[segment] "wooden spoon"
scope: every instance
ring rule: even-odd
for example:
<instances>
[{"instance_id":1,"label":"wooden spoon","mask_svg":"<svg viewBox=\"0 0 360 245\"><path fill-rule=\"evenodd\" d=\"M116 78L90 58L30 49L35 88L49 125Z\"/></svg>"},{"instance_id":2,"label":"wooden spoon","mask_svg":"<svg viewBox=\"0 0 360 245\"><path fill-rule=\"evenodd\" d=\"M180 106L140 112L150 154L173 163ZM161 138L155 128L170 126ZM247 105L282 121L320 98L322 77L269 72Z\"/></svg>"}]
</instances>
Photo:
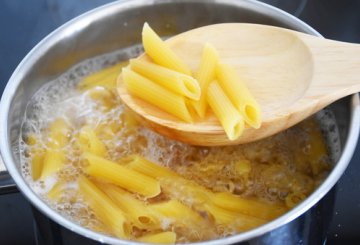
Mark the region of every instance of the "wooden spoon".
<instances>
[{"instance_id":1,"label":"wooden spoon","mask_svg":"<svg viewBox=\"0 0 360 245\"><path fill-rule=\"evenodd\" d=\"M204 43L208 42L217 48L222 63L226 63L234 67L245 82L261 107L262 113L262 126L258 129L247 127L238 140L230 141L216 118L209 110L204 120L199 120L192 124L186 123L137 98L130 95L122 85L121 75L118 80L118 92L124 103L140 117L140 121L150 128L166 136L177 140L196 145L211 146L239 144L251 142L272 135L288 128L320 110L331 103L343 97L360 91L360 45L329 40L277 27L253 24L233 23L206 26L180 34L166 41L167 43L190 67L194 72L198 68ZM140 59L149 59L146 55L142 55Z\"/></svg>"}]
</instances>

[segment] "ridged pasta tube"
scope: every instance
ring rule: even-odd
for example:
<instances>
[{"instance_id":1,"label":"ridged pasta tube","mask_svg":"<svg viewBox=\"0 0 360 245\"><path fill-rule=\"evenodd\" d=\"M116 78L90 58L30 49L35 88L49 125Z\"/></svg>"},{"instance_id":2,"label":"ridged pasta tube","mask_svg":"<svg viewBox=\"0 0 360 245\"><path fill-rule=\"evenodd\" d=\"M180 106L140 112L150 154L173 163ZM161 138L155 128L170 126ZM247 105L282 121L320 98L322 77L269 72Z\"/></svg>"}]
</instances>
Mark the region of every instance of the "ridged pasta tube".
<instances>
[{"instance_id":1,"label":"ridged pasta tube","mask_svg":"<svg viewBox=\"0 0 360 245\"><path fill-rule=\"evenodd\" d=\"M142 34L142 41L146 54L152 58L155 62L160 65L187 75L191 75L191 71L187 65L187 64L182 61L161 39L152 29L146 22L143 27Z\"/></svg>"},{"instance_id":2,"label":"ridged pasta tube","mask_svg":"<svg viewBox=\"0 0 360 245\"><path fill-rule=\"evenodd\" d=\"M207 98L206 100L207 93L207 89L210 83L214 80L215 76L215 68L218 62L219 58L218 53L214 47L210 43L206 43L203 49L202 55L200 63L200 67L195 75L196 80L198 81L201 89L201 96L199 100L191 103L193 106L197 114L202 118L205 116L207 107Z\"/></svg>"},{"instance_id":3,"label":"ridged pasta tube","mask_svg":"<svg viewBox=\"0 0 360 245\"><path fill-rule=\"evenodd\" d=\"M111 199L89 180L83 176L78 179L79 190L81 194L99 219L117 236L122 238L126 238L128 234L128 231L126 223L126 218L124 212L113 203Z\"/></svg>"},{"instance_id":4,"label":"ridged pasta tube","mask_svg":"<svg viewBox=\"0 0 360 245\"><path fill-rule=\"evenodd\" d=\"M244 81L242 81L238 74L236 70L230 66L226 64L218 64L216 67L216 76L220 85L230 100L236 108L242 115L246 123L250 126L254 128L259 128L261 124L261 117L260 108L253 96L248 89Z\"/></svg>"},{"instance_id":5,"label":"ridged pasta tube","mask_svg":"<svg viewBox=\"0 0 360 245\"><path fill-rule=\"evenodd\" d=\"M132 192L140 194L146 197L154 197L161 193L159 181L140 173L120 165L120 164L113 162L101 157L95 155L89 152L85 152L83 156L89 163L85 170L88 174L95 177L99 177L103 178L112 183Z\"/></svg>"},{"instance_id":6,"label":"ridged pasta tube","mask_svg":"<svg viewBox=\"0 0 360 245\"><path fill-rule=\"evenodd\" d=\"M140 75L133 71L128 68L124 68L122 74L123 81L128 91L133 95L138 97L147 102L176 117L186 122L192 122L192 118L188 110L184 97L174 93L164 88L150 80Z\"/></svg>"},{"instance_id":7,"label":"ridged pasta tube","mask_svg":"<svg viewBox=\"0 0 360 245\"><path fill-rule=\"evenodd\" d=\"M217 82L212 82L209 86L207 92L207 100L211 108L216 116L219 120L227 135L230 140L234 140L238 138L242 133L244 129L244 122L242 117L230 101L222 89Z\"/></svg>"},{"instance_id":8,"label":"ridged pasta tube","mask_svg":"<svg viewBox=\"0 0 360 245\"><path fill-rule=\"evenodd\" d=\"M201 92L199 84L193 77L177 72L150 62L139 60L141 59L131 59L130 62L130 66L132 70L171 91L180 95L185 96L193 100L199 100L200 98Z\"/></svg>"}]
</instances>

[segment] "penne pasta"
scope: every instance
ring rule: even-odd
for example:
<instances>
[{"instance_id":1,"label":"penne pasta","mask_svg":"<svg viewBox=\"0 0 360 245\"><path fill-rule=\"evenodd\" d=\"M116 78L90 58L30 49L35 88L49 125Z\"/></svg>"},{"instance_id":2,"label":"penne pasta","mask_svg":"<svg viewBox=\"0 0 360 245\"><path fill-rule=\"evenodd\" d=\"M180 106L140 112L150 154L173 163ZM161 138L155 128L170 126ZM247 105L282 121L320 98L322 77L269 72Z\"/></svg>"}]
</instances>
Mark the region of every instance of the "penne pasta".
<instances>
[{"instance_id":1,"label":"penne pasta","mask_svg":"<svg viewBox=\"0 0 360 245\"><path fill-rule=\"evenodd\" d=\"M97 217L117 236L121 238L125 238L128 236L129 230L126 223L126 218L124 212L113 203L111 199L89 180L85 176L79 177L78 182L80 194L84 197L85 200L89 205Z\"/></svg>"},{"instance_id":2,"label":"penne pasta","mask_svg":"<svg viewBox=\"0 0 360 245\"><path fill-rule=\"evenodd\" d=\"M61 169L65 163L66 159L65 153L63 149L54 149L48 148L50 149L47 149L44 155L43 163L43 167L41 173L40 179L43 179L55 173Z\"/></svg>"},{"instance_id":3,"label":"penne pasta","mask_svg":"<svg viewBox=\"0 0 360 245\"><path fill-rule=\"evenodd\" d=\"M254 128L259 128L261 124L261 117L260 108L253 96L248 89L244 81L241 80L235 69L228 65L224 64L218 64L216 67L216 77L220 85L230 100L236 108L241 114L244 118L245 122L250 126Z\"/></svg>"},{"instance_id":4,"label":"penne pasta","mask_svg":"<svg viewBox=\"0 0 360 245\"><path fill-rule=\"evenodd\" d=\"M192 209L176 200L170 200L168 201L150 205L152 209L156 210L157 211L162 215L170 219L174 220L178 223L183 223L187 224L189 222L195 223L201 221L203 218L196 212L192 210Z\"/></svg>"},{"instance_id":5,"label":"penne pasta","mask_svg":"<svg viewBox=\"0 0 360 245\"><path fill-rule=\"evenodd\" d=\"M140 194L146 197L154 197L161 193L159 182L156 180L143 174L125 167L101 157L95 155L89 152L84 152L83 157L90 163L84 170L90 175L96 177L100 177L129 191Z\"/></svg>"},{"instance_id":6,"label":"penne pasta","mask_svg":"<svg viewBox=\"0 0 360 245\"><path fill-rule=\"evenodd\" d=\"M83 152L90 152L96 155L103 157L105 157L107 153L106 147L105 146L102 142L97 136L94 130L92 130L89 126L85 126L80 130L78 143L80 147Z\"/></svg>"},{"instance_id":7,"label":"penne pasta","mask_svg":"<svg viewBox=\"0 0 360 245\"><path fill-rule=\"evenodd\" d=\"M47 148L43 156L41 174L40 178L43 179L53 174L58 171L62 168L66 161L66 157L65 150L62 148L69 142L69 136L71 132L70 127L63 119L55 119L50 125L48 130L49 130L47 141ZM42 157L39 155L38 161L39 165Z\"/></svg>"},{"instance_id":8,"label":"penne pasta","mask_svg":"<svg viewBox=\"0 0 360 245\"><path fill-rule=\"evenodd\" d=\"M104 88L112 89L116 87L116 82L117 78L121 71L121 68L126 66L129 62L121 62L117 64L99 71L92 74L86 77L79 83L77 87L80 91L84 91L93 88L97 86L106 87Z\"/></svg>"},{"instance_id":9,"label":"penne pasta","mask_svg":"<svg viewBox=\"0 0 360 245\"><path fill-rule=\"evenodd\" d=\"M42 169L43 171L44 159L44 152L37 150L32 150L31 153L31 170L32 178L35 182L37 180L41 177Z\"/></svg>"},{"instance_id":10,"label":"penne pasta","mask_svg":"<svg viewBox=\"0 0 360 245\"><path fill-rule=\"evenodd\" d=\"M184 230L191 239L195 241L198 240L210 239L215 236L215 232L214 228L207 218L202 217L200 214L177 200L171 200L167 201L150 205L152 209L158 211L161 215L162 220L164 220L164 217L168 220L172 221L175 230L180 229Z\"/></svg>"},{"instance_id":11,"label":"penne pasta","mask_svg":"<svg viewBox=\"0 0 360 245\"><path fill-rule=\"evenodd\" d=\"M136 199L133 195L118 187L110 184L100 183L96 185L108 195L121 209L122 210L127 213L129 217L135 225L140 228L143 228L151 226L153 228L160 227L160 223L156 216L153 210L142 201Z\"/></svg>"},{"instance_id":12,"label":"penne pasta","mask_svg":"<svg viewBox=\"0 0 360 245\"><path fill-rule=\"evenodd\" d=\"M43 167L44 153L44 149L43 149L39 146L38 145L39 140L37 136L35 134L31 134L27 136L26 142L31 148L30 153L29 151L31 158L31 171L32 179L35 181L39 179L40 178Z\"/></svg>"},{"instance_id":13,"label":"penne pasta","mask_svg":"<svg viewBox=\"0 0 360 245\"><path fill-rule=\"evenodd\" d=\"M159 85L127 68L124 68L122 74L123 80L125 84L128 91L132 94L151 104L156 106L166 112L186 122L192 122L191 116L186 105L184 97L167 90Z\"/></svg>"},{"instance_id":14,"label":"penne pasta","mask_svg":"<svg viewBox=\"0 0 360 245\"><path fill-rule=\"evenodd\" d=\"M231 227L235 230L240 231L245 231L259 226L267 222L267 220L265 220L250 216L241 214L217 207L216 205L210 204L205 204L205 208L212 216L217 224L225 225Z\"/></svg>"},{"instance_id":15,"label":"penne pasta","mask_svg":"<svg viewBox=\"0 0 360 245\"><path fill-rule=\"evenodd\" d=\"M51 189L47 194L47 196L50 200L54 201L58 201L60 199L61 195L63 192L65 183L62 181L58 181Z\"/></svg>"},{"instance_id":16,"label":"penne pasta","mask_svg":"<svg viewBox=\"0 0 360 245\"><path fill-rule=\"evenodd\" d=\"M160 65L187 75L191 75L191 71L187 65L164 43L161 39L151 28L146 22L143 27L142 34L142 41L146 54L154 60L154 62Z\"/></svg>"},{"instance_id":17,"label":"penne pasta","mask_svg":"<svg viewBox=\"0 0 360 245\"><path fill-rule=\"evenodd\" d=\"M172 177L160 177L159 179L162 190L165 194L184 203L185 203L189 206L200 206L210 201L213 193L209 190L205 188L190 180L185 179L180 177L176 178Z\"/></svg>"},{"instance_id":18,"label":"penne pasta","mask_svg":"<svg viewBox=\"0 0 360 245\"><path fill-rule=\"evenodd\" d=\"M48 146L52 148L57 149L64 147L67 143L69 139L70 132L70 128L68 124L62 119L59 118L52 122L49 128L48 142Z\"/></svg>"},{"instance_id":19,"label":"penne pasta","mask_svg":"<svg viewBox=\"0 0 360 245\"><path fill-rule=\"evenodd\" d=\"M165 167L159 165L155 163L149 161L142 157L138 155L133 155L126 157L126 159L127 165L126 166L143 174L154 178L161 177L179 177L179 175L171 170Z\"/></svg>"},{"instance_id":20,"label":"penne pasta","mask_svg":"<svg viewBox=\"0 0 360 245\"><path fill-rule=\"evenodd\" d=\"M212 82L209 86L207 92L207 100L211 108L216 116L219 120L227 135L230 140L234 140L238 138L242 133L244 129L244 122L242 117L232 104L225 94L221 87L219 86L217 82Z\"/></svg>"},{"instance_id":21,"label":"penne pasta","mask_svg":"<svg viewBox=\"0 0 360 245\"><path fill-rule=\"evenodd\" d=\"M287 208L283 206L266 203L263 203L259 201L241 198L230 193L221 192L223 193L215 193L212 198L212 202L217 206L227 210L255 217L266 220L270 220L280 216L286 212Z\"/></svg>"},{"instance_id":22,"label":"penne pasta","mask_svg":"<svg viewBox=\"0 0 360 245\"><path fill-rule=\"evenodd\" d=\"M161 244L174 244L176 241L176 233L171 231L164 231L166 232L161 232L159 233L146 235L141 237L137 239L137 241L146 243Z\"/></svg>"},{"instance_id":23,"label":"penne pasta","mask_svg":"<svg viewBox=\"0 0 360 245\"><path fill-rule=\"evenodd\" d=\"M218 54L215 48L211 44L207 43L204 47L200 63L200 67L195 76L196 79L199 83L201 90L201 96L199 101L191 102L197 114L202 118L205 116L207 107L207 98L206 100L207 93L207 89L209 85L215 78L215 68L218 62L219 58Z\"/></svg>"},{"instance_id":24,"label":"penne pasta","mask_svg":"<svg viewBox=\"0 0 360 245\"><path fill-rule=\"evenodd\" d=\"M132 70L171 91L175 93L189 98L193 100L199 100L201 92L198 82L192 77L164 67L160 66L156 64L138 59L131 59L130 62L130 66Z\"/></svg>"}]
</instances>

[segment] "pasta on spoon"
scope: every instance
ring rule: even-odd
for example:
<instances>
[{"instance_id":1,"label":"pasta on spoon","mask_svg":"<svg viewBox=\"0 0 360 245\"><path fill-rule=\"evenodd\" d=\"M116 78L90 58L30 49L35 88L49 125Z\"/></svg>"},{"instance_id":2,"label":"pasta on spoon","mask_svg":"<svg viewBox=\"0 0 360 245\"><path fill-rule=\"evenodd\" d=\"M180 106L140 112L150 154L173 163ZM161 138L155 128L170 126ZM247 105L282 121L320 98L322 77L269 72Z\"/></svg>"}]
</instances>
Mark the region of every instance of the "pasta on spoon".
<instances>
[{"instance_id":1,"label":"pasta on spoon","mask_svg":"<svg viewBox=\"0 0 360 245\"><path fill-rule=\"evenodd\" d=\"M244 131L237 120L223 119L224 115L228 116L232 114L223 112L227 107L219 106L214 110L215 102L211 103L213 111L217 111L217 117L207 109L200 97L200 102L185 98L183 103L188 109L190 115L194 115L193 110L200 115L201 120L194 119L192 123L187 123L129 94L122 82L121 75L118 80L118 92L123 102L138 115L146 126L168 137L190 144L208 146L227 145L249 143L270 136L288 128L303 120L333 102L348 95L359 92L360 88L358 69L349 69L349 67L359 67L358 53L360 49L359 45L328 40L278 27L243 23L228 23L207 26L191 30L180 34L164 42L146 25L144 26L143 37L151 36L144 40L157 40L150 43L161 46L161 54L156 52L149 55L149 45L144 45L146 54L142 55L139 59L164 63L168 60L171 68L189 75L193 72L198 80L202 95L206 97L208 92L205 88L210 84L212 79L202 81L196 73L199 68L200 58L205 44L210 43L217 51L207 62L218 57L219 61L215 69L215 79L219 86L215 86L217 90L221 88L231 103L225 103L233 106L240 114L245 122Z\"/></svg>"},{"instance_id":2,"label":"pasta on spoon","mask_svg":"<svg viewBox=\"0 0 360 245\"><path fill-rule=\"evenodd\" d=\"M205 43L198 63L198 67L194 72L151 28L146 22L143 27L142 38L146 56L131 60L129 68L124 68L121 76L118 80L118 90L121 97L132 109L139 113L135 108L127 103L127 98L131 101L141 100L149 105L143 104L143 109L156 110L161 109L154 115L152 111L146 119L155 120L158 114L160 121L164 115L176 123L183 123L179 119L186 123L197 124L202 124L212 118L213 122L221 126L228 139L232 141L238 139L244 131L245 123L250 127L259 128L261 123L260 108L247 88L246 84L239 77L235 69L228 65L221 64L218 52L214 46L209 43ZM190 75L194 73L194 78Z\"/></svg>"}]
</instances>

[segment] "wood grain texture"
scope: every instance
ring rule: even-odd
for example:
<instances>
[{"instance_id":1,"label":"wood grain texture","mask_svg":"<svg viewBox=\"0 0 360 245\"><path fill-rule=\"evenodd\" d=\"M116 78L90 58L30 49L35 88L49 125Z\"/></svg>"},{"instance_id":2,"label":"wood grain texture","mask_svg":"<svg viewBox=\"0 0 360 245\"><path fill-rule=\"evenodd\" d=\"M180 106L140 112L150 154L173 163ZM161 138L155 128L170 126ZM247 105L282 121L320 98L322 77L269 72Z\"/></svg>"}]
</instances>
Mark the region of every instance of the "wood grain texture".
<instances>
[{"instance_id":1,"label":"wood grain texture","mask_svg":"<svg viewBox=\"0 0 360 245\"><path fill-rule=\"evenodd\" d=\"M230 142L218 121L210 111L203 120L198 119L192 124L183 122L149 104L130 95L122 85L121 75L118 79L118 92L125 104L139 116L142 123L156 131L168 137L191 144L208 146L238 144L251 142L272 135L290 127L318 111L333 102L343 97L360 91L360 45L328 40L281 28L255 24L233 23L229 24L220 24L203 27L180 34L166 41L176 54L188 64L192 71L197 71L203 46L206 42L210 43L218 50L221 62L233 66L238 72L261 107L262 113L262 126L258 129L246 127L244 133L236 140ZM141 59L150 59L145 55L141 55Z\"/></svg>"}]
</instances>

